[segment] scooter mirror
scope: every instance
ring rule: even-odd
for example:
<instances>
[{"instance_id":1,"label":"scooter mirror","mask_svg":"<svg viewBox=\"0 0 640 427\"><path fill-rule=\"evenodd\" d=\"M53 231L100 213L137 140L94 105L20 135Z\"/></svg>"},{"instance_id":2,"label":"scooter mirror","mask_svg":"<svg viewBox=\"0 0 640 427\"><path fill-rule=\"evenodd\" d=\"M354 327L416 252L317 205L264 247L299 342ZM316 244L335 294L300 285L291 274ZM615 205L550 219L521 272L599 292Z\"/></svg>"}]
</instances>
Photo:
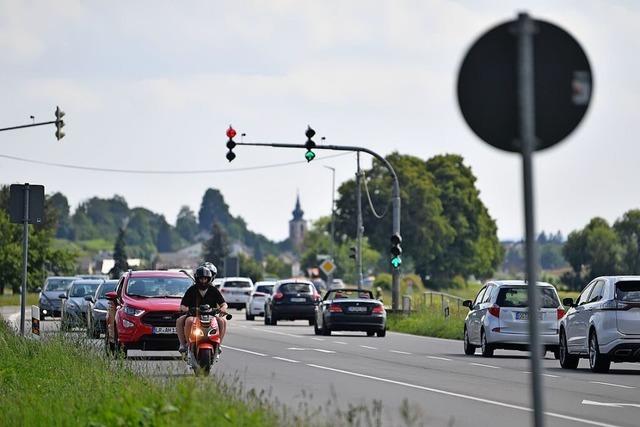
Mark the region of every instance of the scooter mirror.
<instances>
[{"instance_id":1,"label":"scooter mirror","mask_svg":"<svg viewBox=\"0 0 640 427\"><path fill-rule=\"evenodd\" d=\"M227 320L231 320L233 316L231 314L227 314L226 317Z\"/></svg>"}]
</instances>

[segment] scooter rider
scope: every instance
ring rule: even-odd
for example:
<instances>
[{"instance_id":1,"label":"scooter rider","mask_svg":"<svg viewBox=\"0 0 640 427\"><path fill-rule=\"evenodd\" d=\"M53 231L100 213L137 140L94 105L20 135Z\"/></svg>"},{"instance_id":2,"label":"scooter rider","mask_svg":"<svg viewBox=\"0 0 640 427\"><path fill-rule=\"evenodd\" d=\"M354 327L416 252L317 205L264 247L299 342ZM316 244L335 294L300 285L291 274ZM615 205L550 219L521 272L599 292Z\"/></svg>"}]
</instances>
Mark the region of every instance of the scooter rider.
<instances>
[{"instance_id":1,"label":"scooter rider","mask_svg":"<svg viewBox=\"0 0 640 427\"><path fill-rule=\"evenodd\" d=\"M207 263L210 267L201 266L196 270L194 278L196 283L187 290L184 295L181 302L180 311L186 313L177 319L176 328L180 343L179 352L187 352L187 336L191 333L194 317L189 315L188 311L190 307L198 307L203 304L207 304L214 308L218 308L226 313L227 305L221 293L212 283L217 271L216 267L211 263ZM226 319L220 316L216 318L218 324L221 343L226 331Z\"/></svg>"}]
</instances>

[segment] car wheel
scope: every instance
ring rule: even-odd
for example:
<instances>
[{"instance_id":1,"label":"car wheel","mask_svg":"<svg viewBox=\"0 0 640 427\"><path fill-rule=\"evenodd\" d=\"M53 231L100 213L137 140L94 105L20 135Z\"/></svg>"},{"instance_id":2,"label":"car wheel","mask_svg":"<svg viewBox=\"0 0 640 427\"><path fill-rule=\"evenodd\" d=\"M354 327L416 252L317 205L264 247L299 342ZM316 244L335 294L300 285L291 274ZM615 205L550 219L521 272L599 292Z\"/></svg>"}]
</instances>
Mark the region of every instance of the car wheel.
<instances>
[{"instance_id":1,"label":"car wheel","mask_svg":"<svg viewBox=\"0 0 640 427\"><path fill-rule=\"evenodd\" d=\"M377 332L377 336L380 337L385 337L386 335L386 329L384 328L378 331Z\"/></svg>"},{"instance_id":2,"label":"car wheel","mask_svg":"<svg viewBox=\"0 0 640 427\"><path fill-rule=\"evenodd\" d=\"M309 326L311 326L315 325L315 319L310 319L308 320Z\"/></svg>"},{"instance_id":3,"label":"car wheel","mask_svg":"<svg viewBox=\"0 0 640 427\"><path fill-rule=\"evenodd\" d=\"M561 367L565 369L577 369L579 362L579 358L577 355L573 355L569 353L567 341L566 336L564 330L561 330L560 335L559 359Z\"/></svg>"},{"instance_id":4,"label":"car wheel","mask_svg":"<svg viewBox=\"0 0 640 427\"><path fill-rule=\"evenodd\" d=\"M611 361L607 356L600 353L597 338L595 331L593 331L590 336L589 341L589 360L591 371L597 373L605 373L609 372Z\"/></svg>"},{"instance_id":5,"label":"car wheel","mask_svg":"<svg viewBox=\"0 0 640 427\"><path fill-rule=\"evenodd\" d=\"M331 334L331 329L327 327L325 322L323 322L323 326L321 330L322 331L322 335L326 336L330 336Z\"/></svg>"},{"instance_id":6,"label":"car wheel","mask_svg":"<svg viewBox=\"0 0 640 427\"><path fill-rule=\"evenodd\" d=\"M315 335L320 335L322 334L322 330L318 328L317 322L315 323L314 324L314 331Z\"/></svg>"},{"instance_id":7,"label":"car wheel","mask_svg":"<svg viewBox=\"0 0 640 427\"><path fill-rule=\"evenodd\" d=\"M277 320L273 314L274 313L271 313L270 318L270 325L275 326L277 326Z\"/></svg>"},{"instance_id":8,"label":"car wheel","mask_svg":"<svg viewBox=\"0 0 640 427\"><path fill-rule=\"evenodd\" d=\"M464 331L464 351L465 355L474 355L476 350L476 346L471 344L469 338L469 336L467 328L465 326Z\"/></svg>"},{"instance_id":9,"label":"car wheel","mask_svg":"<svg viewBox=\"0 0 640 427\"><path fill-rule=\"evenodd\" d=\"M487 342L486 335L484 331L485 330L481 330L481 348L482 356L485 357L493 357L494 353L494 348Z\"/></svg>"},{"instance_id":10,"label":"car wheel","mask_svg":"<svg viewBox=\"0 0 640 427\"><path fill-rule=\"evenodd\" d=\"M249 321L253 321L255 318L255 316L251 314L249 310L246 310L245 318Z\"/></svg>"},{"instance_id":11,"label":"car wheel","mask_svg":"<svg viewBox=\"0 0 640 427\"><path fill-rule=\"evenodd\" d=\"M367 331L366 334L369 337L371 337L375 335L375 331Z\"/></svg>"},{"instance_id":12,"label":"car wheel","mask_svg":"<svg viewBox=\"0 0 640 427\"><path fill-rule=\"evenodd\" d=\"M264 321L264 325L270 325L270 322L267 310L265 308Z\"/></svg>"}]
</instances>

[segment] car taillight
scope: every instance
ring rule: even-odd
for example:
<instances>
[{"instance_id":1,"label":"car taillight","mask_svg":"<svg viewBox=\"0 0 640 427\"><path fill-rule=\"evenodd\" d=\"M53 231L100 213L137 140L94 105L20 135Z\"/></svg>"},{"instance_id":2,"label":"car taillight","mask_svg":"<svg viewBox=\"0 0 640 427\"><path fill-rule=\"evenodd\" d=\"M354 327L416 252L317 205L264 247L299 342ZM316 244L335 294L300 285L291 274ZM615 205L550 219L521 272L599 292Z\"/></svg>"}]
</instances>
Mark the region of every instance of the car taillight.
<instances>
[{"instance_id":1,"label":"car taillight","mask_svg":"<svg viewBox=\"0 0 640 427\"><path fill-rule=\"evenodd\" d=\"M331 304L329 307L329 311L333 313L341 313L343 312L342 307L338 304Z\"/></svg>"},{"instance_id":2,"label":"car taillight","mask_svg":"<svg viewBox=\"0 0 640 427\"><path fill-rule=\"evenodd\" d=\"M494 305L490 307L489 306L488 312L495 317L498 318L500 317L500 308L498 305Z\"/></svg>"},{"instance_id":3,"label":"car taillight","mask_svg":"<svg viewBox=\"0 0 640 427\"><path fill-rule=\"evenodd\" d=\"M375 306L372 311L373 314L383 314L385 311L383 306L379 305L377 306Z\"/></svg>"},{"instance_id":4,"label":"car taillight","mask_svg":"<svg viewBox=\"0 0 640 427\"><path fill-rule=\"evenodd\" d=\"M274 295L274 299L279 300L283 298L284 296L284 294L280 292L278 292Z\"/></svg>"},{"instance_id":5,"label":"car taillight","mask_svg":"<svg viewBox=\"0 0 640 427\"><path fill-rule=\"evenodd\" d=\"M224 293L229 292L228 290L223 288L224 289L220 289L220 292Z\"/></svg>"},{"instance_id":6,"label":"car taillight","mask_svg":"<svg viewBox=\"0 0 640 427\"><path fill-rule=\"evenodd\" d=\"M560 307L558 307L557 310L557 320L559 320L563 318L566 313L564 309Z\"/></svg>"}]
</instances>

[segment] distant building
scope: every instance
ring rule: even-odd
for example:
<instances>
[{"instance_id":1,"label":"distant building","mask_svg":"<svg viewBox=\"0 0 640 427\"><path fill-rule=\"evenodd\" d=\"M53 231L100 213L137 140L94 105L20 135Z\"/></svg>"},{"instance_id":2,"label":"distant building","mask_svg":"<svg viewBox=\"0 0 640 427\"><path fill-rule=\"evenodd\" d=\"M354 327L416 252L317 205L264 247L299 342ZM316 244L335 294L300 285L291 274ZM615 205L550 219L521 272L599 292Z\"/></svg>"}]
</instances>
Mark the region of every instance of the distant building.
<instances>
[{"instance_id":1,"label":"distant building","mask_svg":"<svg viewBox=\"0 0 640 427\"><path fill-rule=\"evenodd\" d=\"M199 242L181 249L175 252L158 253L153 263L153 269L187 269L194 268L199 265L202 261L203 246L202 242Z\"/></svg>"},{"instance_id":2,"label":"distant building","mask_svg":"<svg viewBox=\"0 0 640 427\"><path fill-rule=\"evenodd\" d=\"M306 222L303 218L304 213L301 208L299 195L297 195L296 203L294 211L292 213L293 219L289 221L289 238L293 249L298 255L302 253L303 249L303 244L305 235L307 230L307 226Z\"/></svg>"}]
</instances>

